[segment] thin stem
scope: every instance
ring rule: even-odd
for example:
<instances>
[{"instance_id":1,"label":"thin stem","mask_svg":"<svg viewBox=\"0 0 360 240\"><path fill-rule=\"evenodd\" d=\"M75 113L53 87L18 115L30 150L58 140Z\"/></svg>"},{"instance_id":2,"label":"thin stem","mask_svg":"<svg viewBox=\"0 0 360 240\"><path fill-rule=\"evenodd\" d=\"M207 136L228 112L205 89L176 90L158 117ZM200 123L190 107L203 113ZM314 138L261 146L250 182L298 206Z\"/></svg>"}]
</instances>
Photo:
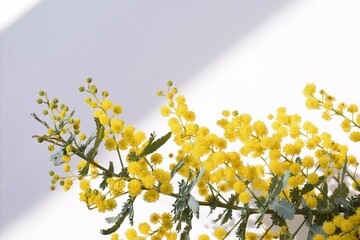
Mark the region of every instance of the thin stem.
<instances>
[{"instance_id":1,"label":"thin stem","mask_svg":"<svg viewBox=\"0 0 360 240\"><path fill-rule=\"evenodd\" d=\"M116 151L118 155L120 162L122 170L124 169L124 167L122 159L119 148L120 147L116 146Z\"/></svg>"},{"instance_id":2,"label":"thin stem","mask_svg":"<svg viewBox=\"0 0 360 240\"><path fill-rule=\"evenodd\" d=\"M32 113L31 116L33 116L35 120L39 122L47 128L47 129L50 128L47 123L48 122L43 121L39 118L38 117L35 113Z\"/></svg>"},{"instance_id":3,"label":"thin stem","mask_svg":"<svg viewBox=\"0 0 360 240\"><path fill-rule=\"evenodd\" d=\"M76 149L74 152L76 155L83 159L87 162L93 165L102 170L108 174L115 177L121 177L117 174L114 174L116 173L110 171L104 167L94 161L94 159L90 159L82 153Z\"/></svg>"},{"instance_id":4,"label":"thin stem","mask_svg":"<svg viewBox=\"0 0 360 240\"><path fill-rule=\"evenodd\" d=\"M307 220L306 216L304 219L304 220L297 229L292 235L293 235L294 238L300 230Z\"/></svg>"},{"instance_id":5,"label":"thin stem","mask_svg":"<svg viewBox=\"0 0 360 240\"><path fill-rule=\"evenodd\" d=\"M265 236L270 230L274 225L274 223L272 223L269 228L268 227L262 236L261 236L260 240L262 240Z\"/></svg>"},{"instance_id":6,"label":"thin stem","mask_svg":"<svg viewBox=\"0 0 360 240\"><path fill-rule=\"evenodd\" d=\"M221 198L226 202L228 201L221 195L219 191L214 188L208 181L207 183L209 187L210 187L211 191L215 191L220 198Z\"/></svg>"},{"instance_id":7,"label":"thin stem","mask_svg":"<svg viewBox=\"0 0 360 240\"><path fill-rule=\"evenodd\" d=\"M240 218L239 222L238 220L236 224L234 224L234 225L226 234L224 238L225 240L228 236L237 226L238 225L241 223L242 219Z\"/></svg>"},{"instance_id":8,"label":"thin stem","mask_svg":"<svg viewBox=\"0 0 360 240\"><path fill-rule=\"evenodd\" d=\"M148 165L151 169L151 171L154 171L154 168L153 167L147 159L148 158L144 157L145 160Z\"/></svg>"}]
</instances>

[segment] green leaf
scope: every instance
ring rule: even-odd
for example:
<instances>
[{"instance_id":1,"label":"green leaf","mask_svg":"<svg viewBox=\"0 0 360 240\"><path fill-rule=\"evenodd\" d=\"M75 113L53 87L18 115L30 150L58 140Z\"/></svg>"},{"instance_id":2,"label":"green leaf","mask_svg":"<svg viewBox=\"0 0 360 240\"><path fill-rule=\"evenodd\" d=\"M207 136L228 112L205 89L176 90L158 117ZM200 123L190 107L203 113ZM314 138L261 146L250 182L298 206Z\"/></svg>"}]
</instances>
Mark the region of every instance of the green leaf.
<instances>
[{"instance_id":1,"label":"green leaf","mask_svg":"<svg viewBox=\"0 0 360 240\"><path fill-rule=\"evenodd\" d=\"M114 166L112 160L111 162L110 160L109 165L108 171L110 172L114 172Z\"/></svg>"},{"instance_id":2,"label":"green leaf","mask_svg":"<svg viewBox=\"0 0 360 240\"><path fill-rule=\"evenodd\" d=\"M114 168L112 160L111 162L110 160L109 165L108 171L103 171L103 179L99 186L102 190L106 190L105 189L108 185L107 180L110 176L111 177L113 176L110 174L114 172Z\"/></svg>"},{"instance_id":3,"label":"green leaf","mask_svg":"<svg viewBox=\"0 0 360 240\"><path fill-rule=\"evenodd\" d=\"M150 137L148 141L148 145L152 143L155 139L156 135L155 132L154 132L150 134Z\"/></svg>"},{"instance_id":4,"label":"green leaf","mask_svg":"<svg viewBox=\"0 0 360 240\"><path fill-rule=\"evenodd\" d=\"M90 143L94 138L95 140L94 144L86 154L87 160L91 162L95 160L94 159L96 156L97 155L99 146L102 141L104 137L105 128L100 122L98 118L94 118L94 120L96 124L96 135L90 138L89 139L85 145L80 147L84 149L85 152L85 149Z\"/></svg>"},{"instance_id":5,"label":"green leaf","mask_svg":"<svg viewBox=\"0 0 360 240\"><path fill-rule=\"evenodd\" d=\"M140 159L136 154L135 152L130 152L128 155L128 157L129 161L134 162L139 160Z\"/></svg>"},{"instance_id":6,"label":"green leaf","mask_svg":"<svg viewBox=\"0 0 360 240\"><path fill-rule=\"evenodd\" d=\"M338 188L335 189L332 196L330 198L333 202L336 197L340 197L347 198L349 193L349 189L345 182L338 184Z\"/></svg>"},{"instance_id":7,"label":"green leaf","mask_svg":"<svg viewBox=\"0 0 360 240\"><path fill-rule=\"evenodd\" d=\"M321 234L326 238L327 236L323 230L321 225L313 224L309 229L307 240L312 240L315 235L317 234Z\"/></svg>"},{"instance_id":8,"label":"green leaf","mask_svg":"<svg viewBox=\"0 0 360 240\"><path fill-rule=\"evenodd\" d=\"M72 111L65 119L61 120L60 121L58 126L55 126L54 133L55 134L59 134L65 126L69 121L72 116L74 115L75 111Z\"/></svg>"},{"instance_id":9,"label":"green leaf","mask_svg":"<svg viewBox=\"0 0 360 240\"><path fill-rule=\"evenodd\" d=\"M218 205L219 201L218 196L212 195L211 194L207 201L208 202L210 207L210 211L208 215L208 216L215 210Z\"/></svg>"},{"instance_id":10,"label":"green leaf","mask_svg":"<svg viewBox=\"0 0 360 240\"><path fill-rule=\"evenodd\" d=\"M189 194L196 185L199 181L203 175L205 171L205 167L203 165L199 171L196 176L189 185L188 188L188 189Z\"/></svg>"},{"instance_id":11,"label":"green leaf","mask_svg":"<svg viewBox=\"0 0 360 240\"><path fill-rule=\"evenodd\" d=\"M266 202L266 198L262 196L258 197L258 199L255 203L258 208L261 209L264 205Z\"/></svg>"},{"instance_id":12,"label":"green leaf","mask_svg":"<svg viewBox=\"0 0 360 240\"><path fill-rule=\"evenodd\" d=\"M185 221L186 225L182 232L180 236L180 239L185 240L190 240L190 232L192 228L192 224L191 220L189 221Z\"/></svg>"},{"instance_id":13,"label":"green leaf","mask_svg":"<svg viewBox=\"0 0 360 240\"><path fill-rule=\"evenodd\" d=\"M264 197L260 197L259 196L258 201L255 202L256 206L260 209L266 209L269 208L265 206L266 202L266 198ZM262 211L258 218L257 219L255 223L256 226L257 224L257 227L260 227L262 221L266 213L266 211Z\"/></svg>"},{"instance_id":14,"label":"green leaf","mask_svg":"<svg viewBox=\"0 0 360 240\"><path fill-rule=\"evenodd\" d=\"M302 198L302 194L300 190L298 188L294 188L290 190L290 196L291 202L295 205L296 209L301 203Z\"/></svg>"},{"instance_id":15,"label":"green leaf","mask_svg":"<svg viewBox=\"0 0 360 240\"><path fill-rule=\"evenodd\" d=\"M154 141L155 135L152 135L149 140L149 144L145 147L141 153L140 152L139 158L141 158L150 154L154 152L167 142L169 140L171 136L171 132L168 132L167 134L160 138Z\"/></svg>"},{"instance_id":16,"label":"green leaf","mask_svg":"<svg viewBox=\"0 0 360 240\"><path fill-rule=\"evenodd\" d=\"M322 184L321 189L322 187L322 192L324 197L322 198L317 199L318 201L318 205L317 207L321 209L322 208L327 208L329 206L328 189L328 185L326 181L325 180Z\"/></svg>"},{"instance_id":17,"label":"green leaf","mask_svg":"<svg viewBox=\"0 0 360 240\"><path fill-rule=\"evenodd\" d=\"M273 177L268 191L269 195L269 198L267 198L271 201L277 196L281 193L281 192L287 185L288 180L290 176L290 170L286 171L280 179L276 176Z\"/></svg>"},{"instance_id":18,"label":"green leaf","mask_svg":"<svg viewBox=\"0 0 360 240\"><path fill-rule=\"evenodd\" d=\"M280 189L279 194L288 184L288 179L290 178L290 174L291 175L289 170L285 171L281 179L282 179L281 191Z\"/></svg>"},{"instance_id":19,"label":"green leaf","mask_svg":"<svg viewBox=\"0 0 360 240\"><path fill-rule=\"evenodd\" d=\"M341 205L347 209L347 211L345 211L350 213L350 216L352 212L353 213L355 213L355 208L351 205L352 204L343 197L341 196L336 196L334 199L334 203L340 206Z\"/></svg>"},{"instance_id":20,"label":"green leaf","mask_svg":"<svg viewBox=\"0 0 360 240\"><path fill-rule=\"evenodd\" d=\"M118 175L120 176L118 177L129 177L128 168L126 167L122 169Z\"/></svg>"},{"instance_id":21,"label":"green leaf","mask_svg":"<svg viewBox=\"0 0 360 240\"><path fill-rule=\"evenodd\" d=\"M231 208L227 208L220 214L219 214L217 219L213 220L214 223L218 222L221 218L222 219L221 224L222 225L226 223L227 222L232 219L232 210ZM235 205L234 204L238 197L234 194L232 194L229 199L228 198L227 204L231 205Z\"/></svg>"},{"instance_id":22,"label":"green leaf","mask_svg":"<svg viewBox=\"0 0 360 240\"><path fill-rule=\"evenodd\" d=\"M188 239L189 233L192 227L191 223L194 213L199 218L199 204L195 198L190 194L193 188L200 179L205 171L205 167L202 167L195 177L190 183L182 179L179 183L179 192L178 196L175 201L172 205L173 207L172 211L171 211L174 215L173 219L174 223L177 223L176 229L179 233L182 228L182 223L187 223L181 234L181 239Z\"/></svg>"},{"instance_id":23,"label":"green leaf","mask_svg":"<svg viewBox=\"0 0 360 240\"><path fill-rule=\"evenodd\" d=\"M68 144L72 144L73 140L74 142L75 136L71 133L70 132L70 136L67 141Z\"/></svg>"},{"instance_id":24,"label":"green leaf","mask_svg":"<svg viewBox=\"0 0 360 240\"><path fill-rule=\"evenodd\" d=\"M268 191L268 196L272 196L274 191L276 190L274 189L278 186L279 178L278 176L273 176L271 179L271 180Z\"/></svg>"},{"instance_id":25,"label":"green leaf","mask_svg":"<svg viewBox=\"0 0 360 240\"><path fill-rule=\"evenodd\" d=\"M174 207L172 211L170 212L174 213L173 221L177 224L176 227L176 232L180 232L182 228L182 223L185 223L186 225L183 230L180 237L182 239L190 239L189 236L190 231L192 227L192 223L193 213L189 206L188 207L188 202L189 194L186 193L187 186L187 182L183 180L179 183L179 195L180 195L175 201L172 206Z\"/></svg>"},{"instance_id":26,"label":"green leaf","mask_svg":"<svg viewBox=\"0 0 360 240\"><path fill-rule=\"evenodd\" d=\"M250 216L247 211L242 211L241 216L240 222L239 226L236 231L236 238L237 236L239 240L241 240L245 239L246 228L248 221L248 220Z\"/></svg>"},{"instance_id":27,"label":"green leaf","mask_svg":"<svg viewBox=\"0 0 360 240\"><path fill-rule=\"evenodd\" d=\"M188 207L187 203L189 195L190 194L186 191L187 189L187 183L186 181L182 179L180 183L179 181L179 196L172 205L173 207L172 211L170 211L174 213L174 221L176 222L180 221L181 223L182 216L187 212L185 211Z\"/></svg>"},{"instance_id":28,"label":"green leaf","mask_svg":"<svg viewBox=\"0 0 360 240\"><path fill-rule=\"evenodd\" d=\"M353 196L348 199L351 204L354 208L356 208L360 207L360 194L356 194L358 195Z\"/></svg>"},{"instance_id":29,"label":"green leaf","mask_svg":"<svg viewBox=\"0 0 360 240\"><path fill-rule=\"evenodd\" d=\"M171 172L171 178L173 178L178 171L182 168L185 163L186 159L186 157L183 158L176 164L174 168Z\"/></svg>"},{"instance_id":30,"label":"green leaf","mask_svg":"<svg viewBox=\"0 0 360 240\"><path fill-rule=\"evenodd\" d=\"M80 176L87 176L88 175L89 167L90 164L87 162L83 169L80 170L79 173Z\"/></svg>"},{"instance_id":31,"label":"green leaf","mask_svg":"<svg viewBox=\"0 0 360 240\"><path fill-rule=\"evenodd\" d=\"M85 144L81 144L78 150L83 153L84 153L86 149L90 144L96 137L93 133L92 136L89 137Z\"/></svg>"},{"instance_id":32,"label":"green leaf","mask_svg":"<svg viewBox=\"0 0 360 240\"><path fill-rule=\"evenodd\" d=\"M259 217L256 221L255 224L259 225L263 219L267 210L268 210L270 206L278 196L281 192L287 185L287 182L290 176L290 171L286 171L282 177L280 178L276 175L272 177L269 187L268 192L268 197L266 202L262 204L263 205L259 208L263 211L262 212Z\"/></svg>"},{"instance_id":33,"label":"green leaf","mask_svg":"<svg viewBox=\"0 0 360 240\"><path fill-rule=\"evenodd\" d=\"M268 196L267 200L263 205L263 207L261 207L262 211L262 213L259 217L256 222L256 224L259 224L262 220L265 215L265 213L269 208L269 207L274 201L285 187L287 186L287 182L290 176L290 172L289 170L285 172L281 178L280 178L277 176L273 176L271 180L268 192Z\"/></svg>"},{"instance_id":34,"label":"green leaf","mask_svg":"<svg viewBox=\"0 0 360 240\"><path fill-rule=\"evenodd\" d=\"M302 209L303 215L304 215L306 219L306 223L305 223L308 227L312 226L313 222L313 215L311 209L307 206L306 202L302 197L301 205L302 203Z\"/></svg>"},{"instance_id":35,"label":"green leaf","mask_svg":"<svg viewBox=\"0 0 360 240\"><path fill-rule=\"evenodd\" d=\"M301 190L301 194L303 195L313 190L314 189L314 185L310 184L311 183L306 183L302 189Z\"/></svg>"},{"instance_id":36,"label":"green leaf","mask_svg":"<svg viewBox=\"0 0 360 240\"><path fill-rule=\"evenodd\" d=\"M295 214L295 208L293 204L284 198L280 201L278 196L275 200L271 205L271 208L281 217L285 219L291 220L294 218Z\"/></svg>"},{"instance_id":37,"label":"green leaf","mask_svg":"<svg viewBox=\"0 0 360 240\"><path fill-rule=\"evenodd\" d=\"M295 162L301 164L302 164L302 161L300 157L296 157Z\"/></svg>"},{"instance_id":38,"label":"green leaf","mask_svg":"<svg viewBox=\"0 0 360 240\"><path fill-rule=\"evenodd\" d=\"M197 200L190 194L189 198L188 199L188 203L187 203L192 212L196 215L197 218L199 218L199 204Z\"/></svg>"},{"instance_id":39,"label":"green leaf","mask_svg":"<svg viewBox=\"0 0 360 240\"><path fill-rule=\"evenodd\" d=\"M126 217L129 217L130 224L133 225L133 221L134 213L133 206L134 198L132 198L130 197L124 204L121 213L114 217L105 218L108 223L114 223L114 225L110 228L105 230L105 229L100 230L101 234L106 235L108 235L113 233L118 229L119 229L121 225L124 221Z\"/></svg>"},{"instance_id":40,"label":"green leaf","mask_svg":"<svg viewBox=\"0 0 360 240\"><path fill-rule=\"evenodd\" d=\"M277 226L282 226L283 222L284 224L284 219L281 217L275 212L271 214L271 219L273 224Z\"/></svg>"},{"instance_id":41,"label":"green leaf","mask_svg":"<svg viewBox=\"0 0 360 240\"><path fill-rule=\"evenodd\" d=\"M348 199L349 204L350 202L351 208L350 210L350 208L346 209L349 210L345 213L347 217L348 216L355 214L355 211L349 211L352 209L355 209L360 208L360 194L353 196L349 198Z\"/></svg>"},{"instance_id":42,"label":"green leaf","mask_svg":"<svg viewBox=\"0 0 360 240\"><path fill-rule=\"evenodd\" d=\"M110 224L115 223L121 218L121 213L119 213L119 214L113 217L109 217L105 218L106 222Z\"/></svg>"},{"instance_id":43,"label":"green leaf","mask_svg":"<svg viewBox=\"0 0 360 240\"><path fill-rule=\"evenodd\" d=\"M63 159L62 161L62 157L64 153L64 151L62 150L60 150L55 153L51 155L50 156L50 161L52 161L55 166L58 166L64 163Z\"/></svg>"},{"instance_id":44,"label":"green leaf","mask_svg":"<svg viewBox=\"0 0 360 240\"><path fill-rule=\"evenodd\" d=\"M98 118L94 118L94 120L96 124L96 130L97 128L95 140L93 148L96 150L97 150L104 137L105 127L101 124L99 119Z\"/></svg>"}]
</instances>

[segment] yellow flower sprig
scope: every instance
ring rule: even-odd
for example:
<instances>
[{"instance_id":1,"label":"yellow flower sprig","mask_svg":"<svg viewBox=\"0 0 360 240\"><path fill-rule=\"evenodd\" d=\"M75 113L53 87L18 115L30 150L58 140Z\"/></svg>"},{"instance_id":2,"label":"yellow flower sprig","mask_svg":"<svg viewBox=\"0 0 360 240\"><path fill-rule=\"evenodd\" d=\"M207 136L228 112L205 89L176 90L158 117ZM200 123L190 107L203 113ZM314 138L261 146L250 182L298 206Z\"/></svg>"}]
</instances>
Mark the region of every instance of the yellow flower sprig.
<instances>
[{"instance_id":1,"label":"yellow flower sprig","mask_svg":"<svg viewBox=\"0 0 360 240\"><path fill-rule=\"evenodd\" d=\"M62 166L64 175L50 171L53 191L57 183L66 191L70 189L74 181L79 180L80 200L91 210L96 208L99 212L120 211L118 215L107 220L113 226L101 232L111 235L111 240L117 240L120 236L116 231L127 218L134 224L134 203L137 198L149 203L157 202L162 195L174 200L171 213L151 214L149 222L141 222L137 228L130 228L124 232L127 239L186 239L190 237L193 218L199 216L199 207L210 207L210 213L221 212L214 220L226 225L216 228L212 234L217 239L233 238L232 232L240 239L263 239L294 238L305 224L310 225L309 236L314 239L359 239L360 176L357 172L358 162L357 156L349 153L348 145L335 141L330 132L319 132L318 127L308 121L303 121L300 115L289 113L285 107L280 107L265 120L254 120L251 115L234 110L224 110L217 124L222 130L222 134L215 134L208 128L196 122L196 113L190 110L185 97L180 94L169 80L167 91L158 91L158 95L166 98L168 103L160 108L160 114L168 119L169 133L157 139L154 133L147 138L145 133L124 122L120 117L123 108L109 100L109 91L104 91L98 96L98 88L89 77L86 87L79 87L79 91L89 94L85 101L91 108L96 124L96 134L88 135L80 131L81 120L74 117L74 113L57 99L50 100L45 92L41 90L38 103L46 105L43 115L50 117L53 127L33 113L35 119L46 127L46 134L33 136L40 142L49 142L48 149L55 166ZM315 84L307 84L303 91L306 98L305 105L310 109L322 110L324 121L339 116L342 120L340 126L352 142L360 142L360 117L357 104L336 103L336 99L322 90L317 93ZM94 160L100 150L116 151L120 165L119 169L110 161ZM169 139L173 140L179 150L166 156L161 150ZM289 229L288 224L295 215L304 215L304 221L294 230ZM249 219L252 215L257 219L254 227L263 230L255 232L250 229ZM271 215L273 222L268 227L263 222L264 215ZM69 164L79 157L75 172ZM210 239L209 234L201 234L198 239L203 240Z\"/></svg>"}]
</instances>

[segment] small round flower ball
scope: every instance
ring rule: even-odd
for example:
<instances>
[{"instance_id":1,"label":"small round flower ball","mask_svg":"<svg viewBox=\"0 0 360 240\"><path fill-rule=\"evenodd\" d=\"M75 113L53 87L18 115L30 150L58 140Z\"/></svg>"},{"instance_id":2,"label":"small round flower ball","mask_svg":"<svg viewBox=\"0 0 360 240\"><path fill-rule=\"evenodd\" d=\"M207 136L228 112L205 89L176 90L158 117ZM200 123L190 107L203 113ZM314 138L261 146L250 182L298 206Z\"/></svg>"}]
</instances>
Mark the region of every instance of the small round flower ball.
<instances>
[{"instance_id":1,"label":"small round flower ball","mask_svg":"<svg viewBox=\"0 0 360 240\"><path fill-rule=\"evenodd\" d=\"M215 229L214 234L214 235L216 238L216 239L220 240L224 239L224 238L226 235L226 230L223 228L222 227Z\"/></svg>"}]
</instances>

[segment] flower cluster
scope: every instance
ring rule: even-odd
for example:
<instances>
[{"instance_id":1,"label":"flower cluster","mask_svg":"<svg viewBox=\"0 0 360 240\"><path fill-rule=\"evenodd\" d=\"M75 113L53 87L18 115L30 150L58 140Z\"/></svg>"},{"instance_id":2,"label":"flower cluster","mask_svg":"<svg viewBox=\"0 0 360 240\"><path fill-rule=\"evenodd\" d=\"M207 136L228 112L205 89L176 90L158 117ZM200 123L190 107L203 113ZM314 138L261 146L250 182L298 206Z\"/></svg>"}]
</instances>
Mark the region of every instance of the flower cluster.
<instances>
[{"instance_id":1,"label":"flower cluster","mask_svg":"<svg viewBox=\"0 0 360 240\"><path fill-rule=\"evenodd\" d=\"M196 122L196 114L189 109L185 98L169 80L167 92L158 91L158 95L166 98L168 103L160 108L160 114L168 119L169 133L158 139L154 133L149 136L124 122L120 117L122 106L112 103L106 90L99 97L97 88L89 77L86 87L81 86L78 91L90 94L84 100L92 109L97 131L89 136L80 131L80 119L74 118L74 112L69 113L69 108L55 99L50 101L45 91L40 91L39 104L45 104L44 115L49 116L53 127L33 114L34 118L47 128L46 134L33 136L40 142L49 142L48 148L55 166L62 165L63 174L51 171L53 191L57 183L66 191L73 185L73 181L79 180L80 200L90 209L96 209L100 212L119 210L119 202L123 205L118 216L106 219L114 226L101 232L111 235L111 240L118 240L120 236L116 232L126 218L134 225L134 201L140 198L149 203L157 201L162 194L174 199L172 213L152 214L149 221L124 231L126 239L190 239L193 217L199 217L199 207L208 206L211 213L220 209L220 214L213 220L224 226L216 228L212 234L217 239L224 239L234 232L238 239L293 239L302 227L308 226L308 239L358 239L360 235L360 177L357 171L359 163L356 155L350 154L348 145L336 141L329 132L321 132L315 124L303 120L299 114L290 114L285 107L280 107L265 120L253 119L251 115L234 110L224 110L217 124L223 133L217 134ZM312 110L321 110L323 119L328 120L338 116L341 120L340 127L348 136L351 142L360 142L360 115L357 104L336 103L336 98L322 90L317 92L315 84L307 84L303 91L306 98L305 105ZM120 169L116 169L112 161L104 165L104 160L97 160L96 155L102 149L117 153ZM157 150L172 138L178 149L176 153L166 156ZM289 229L288 224L296 215L303 215L303 222L294 230ZM271 215L272 224L264 224L264 215ZM76 156L78 160L75 173L71 163ZM199 240L211 239L209 234L200 234ZM250 226L249 217L255 217L255 226ZM255 227L263 231L250 232L249 227Z\"/></svg>"},{"instance_id":2,"label":"flower cluster","mask_svg":"<svg viewBox=\"0 0 360 240\"><path fill-rule=\"evenodd\" d=\"M138 225L137 229L133 228L130 228L125 231L125 235L127 239L132 240L144 240L148 238L146 237L151 237L152 240L159 240L164 238L164 237L168 240L177 240L177 233L174 231L172 231L173 226L173 222L172 215L166 212L161 214L155 213L151 214L149 219L149 223L147 222L142 222ZM120 236L116 233L113 233L111 239L112 240L118 240ZM153 229L152 226L150 226L153 225Z\"/></svg>"}]
</instances>

